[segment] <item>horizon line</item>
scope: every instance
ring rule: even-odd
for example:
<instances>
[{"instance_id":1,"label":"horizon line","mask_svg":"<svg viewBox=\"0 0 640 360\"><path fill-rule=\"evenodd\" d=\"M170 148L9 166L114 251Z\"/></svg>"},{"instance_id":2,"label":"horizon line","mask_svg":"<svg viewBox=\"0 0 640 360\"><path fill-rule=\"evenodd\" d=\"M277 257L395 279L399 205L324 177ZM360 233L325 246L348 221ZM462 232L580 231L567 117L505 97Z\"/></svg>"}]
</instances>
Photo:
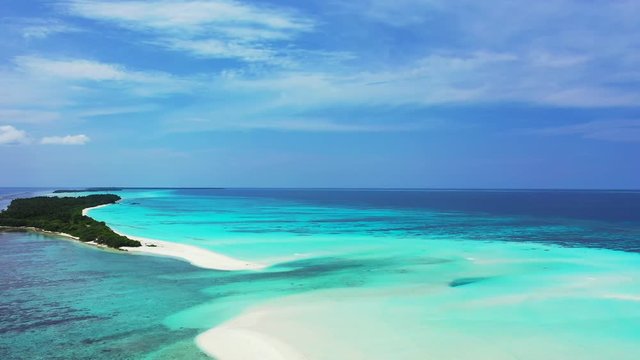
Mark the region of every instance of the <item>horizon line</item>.
<instances>
[{"instance_id":1,"label":"horizon line","mask_svg":"<svg viewBox=\"0 0 640 360\"><path fill-rule=\"evenodd\" d=\"M413 190L418 191L640 191L640 188L557 188L533 187L529 188L517 187L512 188L508 187L501 188L495 187L254 187L242 186L238 187L228 186L186 186L182 187L178 186L74 186L15 186L0 186L0 188L13 189L29 189L78 190L89 189L110 190L108 189L136 190L173 190L177 189L198 190L198 189L205 190L400 190L409 191Z\"/></svg>"}]
</instances>

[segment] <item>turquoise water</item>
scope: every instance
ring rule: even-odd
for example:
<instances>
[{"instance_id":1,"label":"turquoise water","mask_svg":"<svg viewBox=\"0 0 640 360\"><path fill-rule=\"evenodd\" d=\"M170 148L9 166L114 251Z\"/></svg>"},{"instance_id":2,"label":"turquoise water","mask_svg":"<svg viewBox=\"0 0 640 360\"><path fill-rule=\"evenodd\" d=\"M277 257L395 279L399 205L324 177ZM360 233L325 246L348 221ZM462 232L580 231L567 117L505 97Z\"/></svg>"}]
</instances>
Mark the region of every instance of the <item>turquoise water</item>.
<instances>
[{"instance_id":1,"label":"turquoise water","mask_svg":"<svg viewBox=\"0 0 640 360\"><path fill-rule=\"evenodd\" d=\"M141 358L152 354L187 353L190 358L197 358L199 352L191 340L197 332L191 329L168 330L162 323L163 319L181 309L208 300L199 290L206 287L206 279L199 278L203 273L185 263L152 257L134 257L96 249L64 239L29 233L0 233L0 251L2 259L0 266L2 272L0 310L0 359L118 359ZM186 277L192 280L183 282Z\"/></svg>"},{"instance_id":2,"label":"turquoise water","mask_svg":"<svg viewBox=\"0 0 640 360\"><path fill-rule=\"evenodd\" d=\"M120 193L126 199L120 204L95 210L91 213L95 218L108 222L113 228L128 234L189 244L252 260L280 261L284 258L341 254L352 252L376 251L380 249L401 248L405 245L427 245L430 239L464 239L490 241L540 242L583 247L602 247L632 251L640 250L640 205L640 193L623 194L623 199L630 198L635 207L625 206L614 192L608 203L587 200L602 194L586 194L587 207L577 219L562 216L576 216L572 210L586 207L578 201L560 214L552 214L558 202L564 202L561 195L555 195L556 201L548 201L547 210L553 217L528 216L526 209L514 209L510 213L482 211L458 211L454 208L440 209L437 205L418 207L410 202L407 206L390 204L383 199L368 205L352 201L330 203L325 198L340 198L345 192L316 191L326 196L319 199L305 197L305 191L296 198L297 191L234 191L230 196L226 190L165 190L161 191L132 191ZM381 195L399 196L408 192L378 192L366 195L365 200ZM628 221L614 222L610 220L611 212L621 207L624 211L618 216ZM510 206L497 204L497 211ZM538 204L533 204L532 214L538 215L535 211ZM596 212L588 210L592 207L600 209ZM522 199L529 204L531 199ZM516 214L520 210L524 215ZM446 198L441 202L447 204Z\"/></svg>"},{"instance_id":3,"label":"turquoise water","mask_svg":"<svg viewBox=\"0 0 640 360\"><path fill-rule=\"evenodd\" d=\"M258 190L123 190L121 203L91 211L91 216L127 234L195 245L221 253L270 265L265 271L227 272L199 269L177 260L149 256L132 256L92 248L64 240L25 233L0 233L2 280L0 358L204 358L193 342L196 334L243 317L260 307L278 310L255 324L283 341L307 350L310 358L456 358L465 359L640 358L640 230L638 193L457 193Z\"/></svg>"}]
</instances>

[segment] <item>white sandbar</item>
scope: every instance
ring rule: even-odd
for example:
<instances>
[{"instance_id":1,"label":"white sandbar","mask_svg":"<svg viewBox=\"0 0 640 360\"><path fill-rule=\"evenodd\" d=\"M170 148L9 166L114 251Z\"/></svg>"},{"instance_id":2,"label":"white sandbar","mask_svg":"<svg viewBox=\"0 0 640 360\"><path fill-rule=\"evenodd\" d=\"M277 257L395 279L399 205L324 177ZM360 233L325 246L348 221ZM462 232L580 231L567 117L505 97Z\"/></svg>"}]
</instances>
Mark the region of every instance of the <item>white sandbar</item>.
<instances>
[{"instance_id":1,"label":"white sandbar","mask_svg":"<svg viewBox=\"0 0 640 360\"><path fill-rule=\"evenodd\" d=\"M226 256L212 251L189 245L147 238L133 236L116 231L112 229L116 233L142 243L141 247L122 247L121 249L131 252L138 253L169 257L185 260L193 265L201 268L228 271L251 270L257 270L265 268L265 265L241 260ZM88 216L91 210L103 207L109 205L101 205L95 207L83 209L82 215Z\"/></svg>"}]
</instances>

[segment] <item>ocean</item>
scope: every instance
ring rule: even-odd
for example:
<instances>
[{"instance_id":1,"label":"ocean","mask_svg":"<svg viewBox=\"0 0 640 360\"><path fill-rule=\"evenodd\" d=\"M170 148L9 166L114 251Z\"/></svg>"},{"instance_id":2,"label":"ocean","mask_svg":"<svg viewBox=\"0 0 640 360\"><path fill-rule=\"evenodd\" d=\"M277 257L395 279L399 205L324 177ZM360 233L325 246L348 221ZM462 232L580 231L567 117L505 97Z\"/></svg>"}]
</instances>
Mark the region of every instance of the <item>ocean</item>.
<instances>
[{"instance_id":1,"label":"ocean","mask_svg":"<svg viewBox=\"0 0 640 360\"><path fill-rule=\"evenodd\" d=\"M262 342L281 344L289 358L320 359L566 359L640 359L640 214L640 191L621 191L299 189L130 189L114 192L124 198L120 203L90 211L91 216L125 234L191 245L268 266L264 270L230 272L200 269L180 260L107 251L63 239L23 232L0 232L0 358L149 359L206 358L204 351L223 360L241 356L221 343L234 343L233 334L259 336ZM45 191L49 189L0 189L0 201Z\"/></svg>"}]
</instances>

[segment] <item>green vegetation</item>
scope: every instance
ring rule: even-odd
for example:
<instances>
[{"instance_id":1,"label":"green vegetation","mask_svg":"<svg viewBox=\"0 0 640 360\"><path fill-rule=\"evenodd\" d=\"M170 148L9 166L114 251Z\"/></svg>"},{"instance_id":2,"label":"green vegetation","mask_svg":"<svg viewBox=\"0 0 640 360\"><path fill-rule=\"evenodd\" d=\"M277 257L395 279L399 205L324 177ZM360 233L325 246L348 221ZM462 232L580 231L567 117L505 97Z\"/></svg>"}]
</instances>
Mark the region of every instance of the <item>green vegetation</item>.
<instances>
[{"instance_id":1,"label":"green vegetation","mask_svg":"<svg viewBox=\"0 0 640 360\"><path fill-rule=\"evenodd\" d=\"M81 197L37 197L25 199L14 199L6 210L0 213L0 226L13 227L32 227L48 231L65 233L77 237L84 242L93 241L113 248L142 246L139 242L114 233L104 222L99 222L87 216L82 215L83 209L100 205L111 204L120 200L120 196L109 194L103 195L92 195Z\"/></svg>"}]
</instances>

